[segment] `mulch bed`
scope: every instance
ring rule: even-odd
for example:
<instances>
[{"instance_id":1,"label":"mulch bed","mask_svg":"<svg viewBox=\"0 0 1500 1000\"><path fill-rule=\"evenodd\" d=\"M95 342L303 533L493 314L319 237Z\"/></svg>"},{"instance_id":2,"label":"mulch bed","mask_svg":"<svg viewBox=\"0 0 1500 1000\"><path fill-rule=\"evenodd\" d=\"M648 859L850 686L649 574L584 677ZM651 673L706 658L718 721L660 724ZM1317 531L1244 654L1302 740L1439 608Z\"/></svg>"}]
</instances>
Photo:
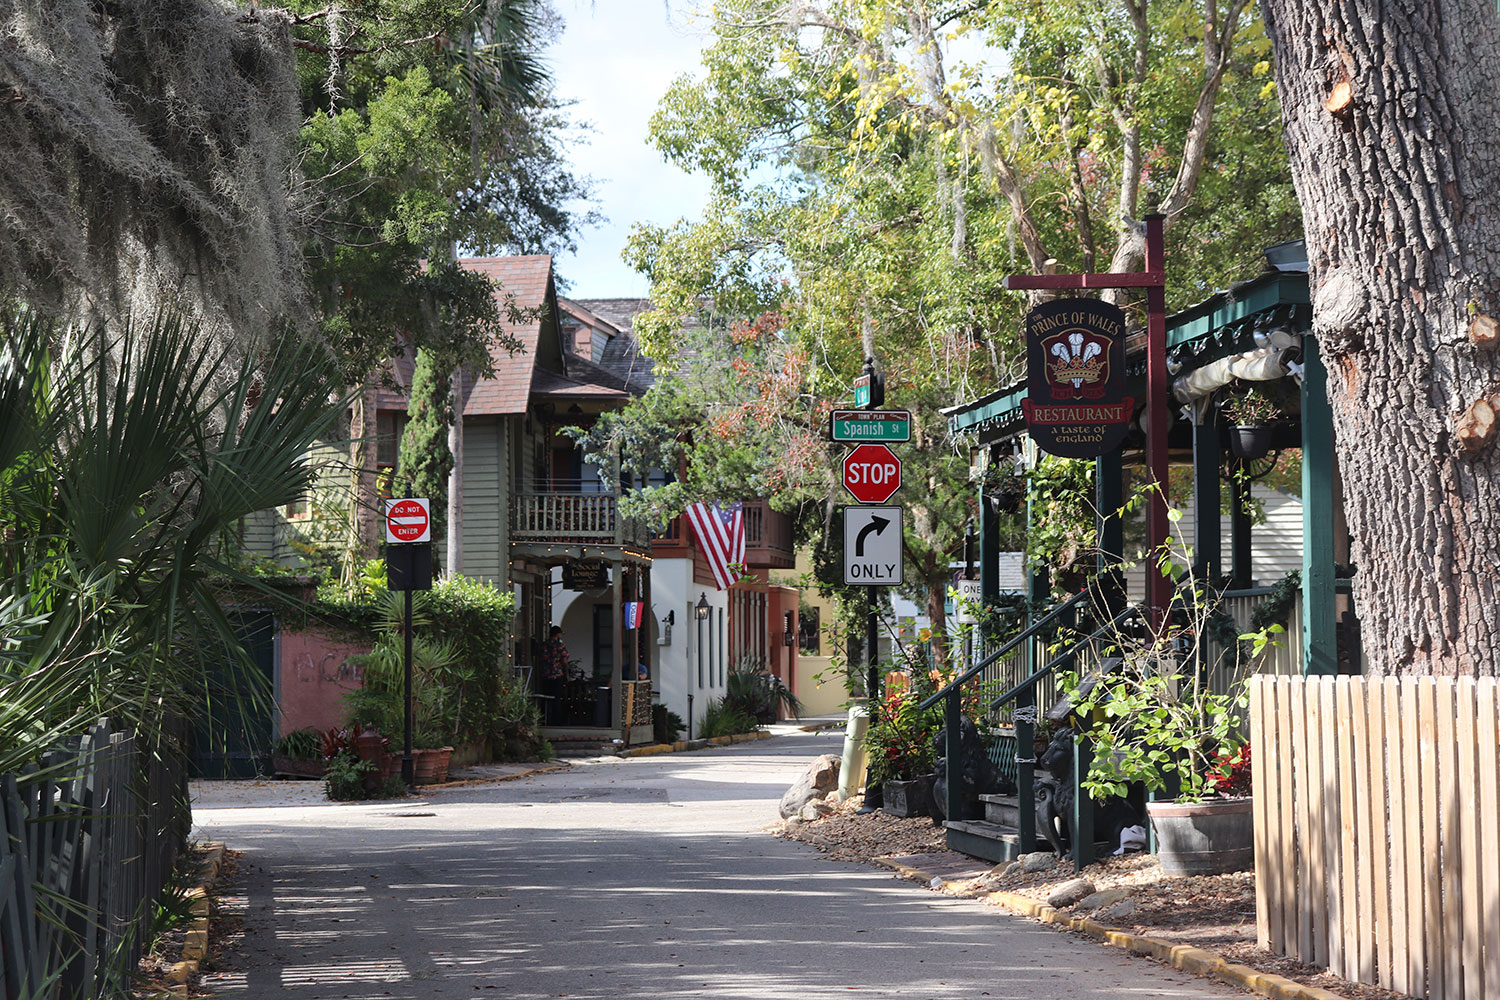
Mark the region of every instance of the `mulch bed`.
<instances>
[{"instance_id":1,"label":"mulch bed","mask_svg":"<svg viewBox=\"0 0 1500 1000\"><path fill-rule=\"evenodd\" d=\"M808 843L838 860L871 865L876 857L896 857L909 866L944 877L943 891L969 897L1000 890L1044 901L1056 886L1081 875L1101 890L1120 888L1130 890L1125 902L1092 910L1067 909L1068 916L1088 916L1109 927L1215 951L1229 961L1320 988L1351 1000L1404 1000L1402 994L1341 979L1324 970L1267 953L1256 945L1254 874L1249 872L1210 876L1175 877L1163 873L1151 855L1137 854L1103 860L1076 874L1070 861L1060 860L1043 872L1003 874L1005 864L993 867L947 850L942 833L928 818L898 819L882 812L857 814L861 801L857 796L817 821L784 823L773 829L775 835Z\"/></svg>"}]
</instances>

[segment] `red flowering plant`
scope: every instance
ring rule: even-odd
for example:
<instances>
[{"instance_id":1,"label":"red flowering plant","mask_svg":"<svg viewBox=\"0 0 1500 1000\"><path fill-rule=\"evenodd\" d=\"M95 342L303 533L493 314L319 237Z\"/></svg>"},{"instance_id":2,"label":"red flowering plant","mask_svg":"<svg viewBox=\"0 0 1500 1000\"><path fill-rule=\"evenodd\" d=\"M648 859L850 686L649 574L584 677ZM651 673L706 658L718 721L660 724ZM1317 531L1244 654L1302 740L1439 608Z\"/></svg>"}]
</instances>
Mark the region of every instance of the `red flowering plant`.
<instances>
[{"instance_id":1,"label":"red flowering plant","mask_svg":"<svg viewBox=\"0 0 1500 1000\"><path fill-rule=\"evenodd\" d=\"M910 780L932 771L935 765L934 737L941 724L941 713L935 708L922 713L917 707L934 689L932 679L926 671L914 670L887 674L883 696L874 708L865 743L870 757L871 781L878 783L893 780Z\"/></svg>"},{"instance_id":2,"label":"red flowering plant","mask_svg":"<svg viewBox=\"0 0 1500 1000\"><path fill-rule=\"evenodd\" d=\"M1250 746L1245 744L1232 751L1221 753L1214 765L1204 775L1206 789L1223 797L1241 798L1252 795L1253 775Z\"/></svg>"}]
</instances>

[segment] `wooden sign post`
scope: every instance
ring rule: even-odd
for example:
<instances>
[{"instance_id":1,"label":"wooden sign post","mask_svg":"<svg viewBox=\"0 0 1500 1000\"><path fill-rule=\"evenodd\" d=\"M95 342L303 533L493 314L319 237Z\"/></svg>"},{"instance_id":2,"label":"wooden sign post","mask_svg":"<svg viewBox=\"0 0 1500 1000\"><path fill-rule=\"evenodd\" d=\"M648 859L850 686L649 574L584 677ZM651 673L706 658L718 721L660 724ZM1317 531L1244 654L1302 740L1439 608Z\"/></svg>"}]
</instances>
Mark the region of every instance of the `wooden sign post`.
<instances>
[{"instance_id":1,"label":"wooden sign post","mask_svg":"<svg viewBox=\"0 0 1500 1000\"><path fill-rule=\"evenodd\" d=\"M1121 288L1143 288L1147 296L1147 398L1145 407L1147 439L1147 465L1155 488L1147 506L1148 543L1152 550L1158 550L1166 542L1168 530L1166 489L1168 484L1166 336L1163 215L1153 214L1145 218L1145 268L1142 272L1039 275L1012 275L1005 280L1005 287L1012 290L1071 290ZM1147 602L1151 609L1153 626L1158 626L1170 602L1171 581L1159 573L1147 573Z\"/></svg>"}]
</instances>

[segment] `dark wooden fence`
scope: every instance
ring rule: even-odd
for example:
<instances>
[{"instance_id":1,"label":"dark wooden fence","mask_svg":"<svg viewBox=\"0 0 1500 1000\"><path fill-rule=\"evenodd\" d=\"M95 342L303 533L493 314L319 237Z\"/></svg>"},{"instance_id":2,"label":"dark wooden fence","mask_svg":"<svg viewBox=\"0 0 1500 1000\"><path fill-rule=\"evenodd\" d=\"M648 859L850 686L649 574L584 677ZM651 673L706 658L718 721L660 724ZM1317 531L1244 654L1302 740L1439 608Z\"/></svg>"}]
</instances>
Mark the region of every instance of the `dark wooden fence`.
<instances>
[{"instance_id":1,"label":"dark wooden fence","mask_svg":"<svg viewBox=\"0 0 1500 1000\"><path fill-rule=\"evenodd\" d=\"M149 746L129 732L115 732L103 721L84 736L73 738L20 774L0 776L0 974L6 1000L76 1000L130 996L129 978L149 934L153 903L170 876L189 826L182 754L162 751L177 740Z\"/></svg>"}]
</instances>

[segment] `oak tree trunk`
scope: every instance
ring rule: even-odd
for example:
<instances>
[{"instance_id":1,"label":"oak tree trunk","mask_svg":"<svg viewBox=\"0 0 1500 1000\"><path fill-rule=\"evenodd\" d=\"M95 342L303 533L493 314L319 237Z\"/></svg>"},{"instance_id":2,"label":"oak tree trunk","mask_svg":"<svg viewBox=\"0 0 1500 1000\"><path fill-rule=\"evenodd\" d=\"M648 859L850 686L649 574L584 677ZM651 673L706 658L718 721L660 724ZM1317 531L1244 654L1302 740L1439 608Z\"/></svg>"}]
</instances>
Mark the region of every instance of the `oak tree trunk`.
<instances>
[{"instance_id":1,"label":"oak tree trunk","mask_svg":"<svg viewBox=\"0 0 1500 1000\"><path fill-rule=\"evenodd\" d=\"M1473 426L1500 384L1497 354L1471 343L1467 331L1477 316L1500 316L1500 23L1492 0L1261 0L1274 51L1286 139L1308 239L1314 332L1324 358L1355 565L1355 602L1373 672L1495 675L1500 667L1500 450Z\"/></svg>"}]
</instances>

